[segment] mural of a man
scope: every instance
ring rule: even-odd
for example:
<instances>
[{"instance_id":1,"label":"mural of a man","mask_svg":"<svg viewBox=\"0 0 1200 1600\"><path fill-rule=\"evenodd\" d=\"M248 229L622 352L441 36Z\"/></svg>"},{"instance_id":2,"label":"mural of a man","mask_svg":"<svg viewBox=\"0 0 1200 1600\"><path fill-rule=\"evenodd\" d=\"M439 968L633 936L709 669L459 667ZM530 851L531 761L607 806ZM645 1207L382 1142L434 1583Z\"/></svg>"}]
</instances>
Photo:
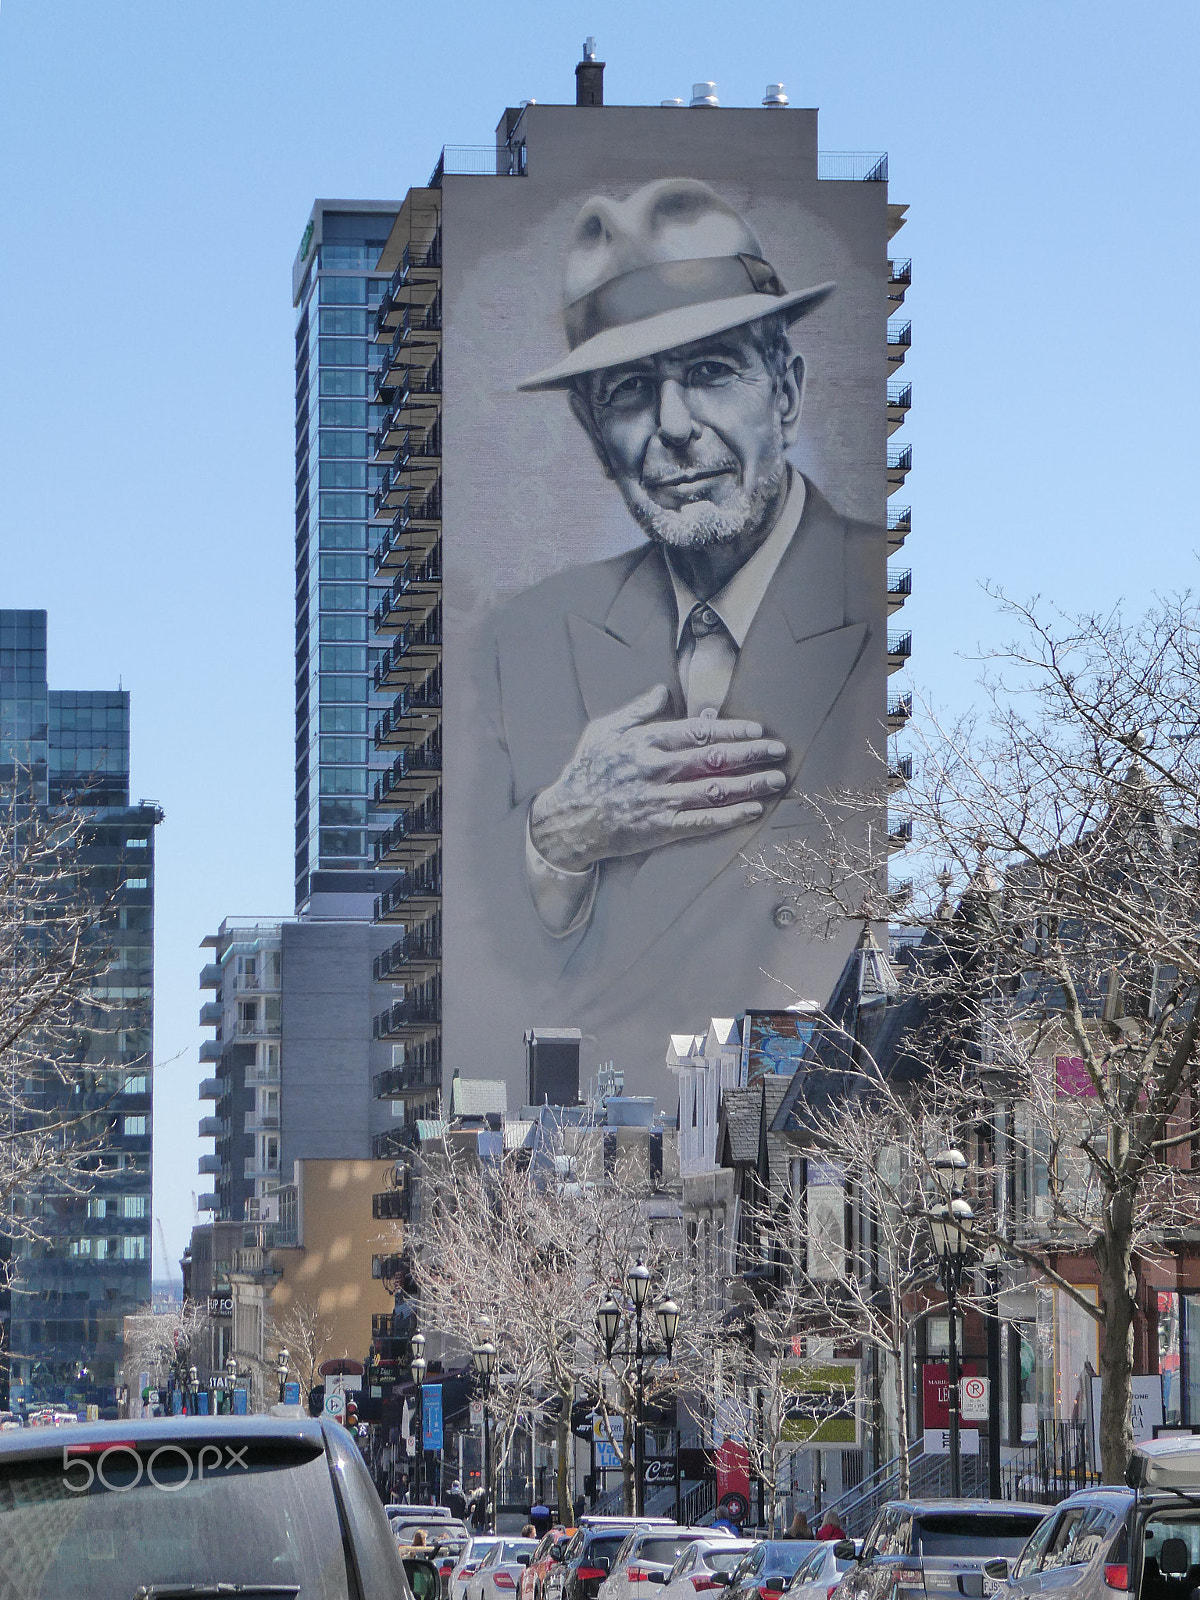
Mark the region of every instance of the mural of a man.
<instances>
[{"instance_id":1,"label":"mural of a man","mask_svg":"<svg viewBox=\"0 0 1200 1600\"><path fill-rule=\"evenodd\" d=\"M560 390L644 537L635 549L606 561L568 568L507 603L494 622L485 674L493 753L490 782L500 793L512 903L498 937L518 952L526 923L541 974L564 979L562 1021L588 1023L580 1009L619 980L667 1000L685 987L733 993L769 960L788 919L776 903L764 920L744 896L745 852L786 837L772 830L798 827L800 796L827 792L858 777L882 714L883 543L879 529L842 518L786 458L799 433L805 365L790 343L789 327L828 297L833 284L786 291L743 218L709 186L694 179L663 179L621 200L593 197L578 214L567 258L564 323L570 353L519 386L526 391Z\"/></svg>"}]
</instances>

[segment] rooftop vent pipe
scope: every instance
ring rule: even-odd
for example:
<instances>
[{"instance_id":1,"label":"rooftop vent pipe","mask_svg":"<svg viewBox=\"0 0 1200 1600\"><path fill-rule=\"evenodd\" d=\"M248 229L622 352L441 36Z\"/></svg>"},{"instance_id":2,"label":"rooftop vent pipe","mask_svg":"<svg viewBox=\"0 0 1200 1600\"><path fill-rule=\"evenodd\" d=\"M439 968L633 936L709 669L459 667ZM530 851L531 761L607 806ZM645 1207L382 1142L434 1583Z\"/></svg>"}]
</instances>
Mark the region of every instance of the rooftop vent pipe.
<instances>
[{"instance_id":1,"label":"rooftop vent pipe","mask_svg":"<svg viewBox=\"0 0 1200 1600\"><path fill-rule=\"evenodd\" d=\"M584 42L582 59L576 66L575 71L577 83L576 106L603 106L603 76L605 63L596 60L596 40L590 35Z\"/></svg>"},{"instance_id":2,"label":"rooftop vent pipe","mask_svg":"<svg viewBox=\"0 0 1200 1600\"><path fill-rule=\"evenodd\" d=\"M693 84L690 107L719 107L716 82L707 81Z\"/></svg>"},{"instance_id":3,"label":"rooftop vent pipe","mask_svg":"<svg viewBox=\"0 0 1200 1600\"><path fill-rule=\"evenodd\" d=\"M783 83L767 84L762 104L765 107L788 107L789 101Z\"/></svg>"}]
</instances>

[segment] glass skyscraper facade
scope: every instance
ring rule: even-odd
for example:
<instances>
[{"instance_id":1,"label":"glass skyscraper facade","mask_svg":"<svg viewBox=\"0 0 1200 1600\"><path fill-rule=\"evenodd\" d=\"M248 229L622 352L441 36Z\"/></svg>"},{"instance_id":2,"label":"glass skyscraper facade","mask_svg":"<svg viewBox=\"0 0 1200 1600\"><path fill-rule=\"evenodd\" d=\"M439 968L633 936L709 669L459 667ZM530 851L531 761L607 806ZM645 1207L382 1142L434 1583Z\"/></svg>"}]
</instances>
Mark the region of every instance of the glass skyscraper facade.
<instances>
[{"instance_id":1,"label":"glass skyscraper facade","mask_svg":"<svg viewBox=\"0 0 1200 1600\"><path fill-rule=\"evenodd\" d=\"M46 612L2 610L0 614L0 796L34 808L74 805L84 812L85 828L75 855L77 885L88 899L106 906L100 929L106 960L91 989L98 1008L82 1020L74 1045L70 1111L85 1136L100 1138L87 1193L63 1193L52 1188L22 1197L22 1206L39 1221L33 1238L4 1235L12 1266L5 1311L7 1376L11 1401L112 1404L122 1352L122 1318L150 1303L152 1246L152 1093L154 830L163 815L152 802L129 805L129 694L122 691L50 691L46 676Z\"/></svg>"},{"instance_id":2,"label":"glass skyscraper facade","mask_svg":"<svg viewBox=\"0 0 1200 1600\"><path fill-rule=\"evenodd\" d=\"M370 918L374 897L392 875L375 873L371 809L373 774L388 766L373 750L373 728L392 695L374 693L373 674L383 649L372 641L372 614L386 587L372 584L369 525L374 497L386 469L374 462L373 440L388 408L376 399L375 373L382 353L372 340L378 306L390 281L373 270L392 229L396 208L391 204L319 201L313 207L293 272L293 295L296 308L296 760L295 895L300 915Z\"/></svg>"}]
</instances>

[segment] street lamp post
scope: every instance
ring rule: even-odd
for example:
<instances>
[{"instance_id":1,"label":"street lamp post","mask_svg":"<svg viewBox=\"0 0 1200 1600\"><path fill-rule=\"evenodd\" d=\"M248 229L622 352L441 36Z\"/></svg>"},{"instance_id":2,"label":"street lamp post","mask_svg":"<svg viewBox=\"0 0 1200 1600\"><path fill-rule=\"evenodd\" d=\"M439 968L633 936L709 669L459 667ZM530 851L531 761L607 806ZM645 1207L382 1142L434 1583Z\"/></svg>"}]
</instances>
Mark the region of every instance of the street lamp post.
<instances>
[{"instance_id":1,"label":"street lamp post","mask_svg":"<svg viewBox=\"0 0 1200 1600\"><path fill-rule=\"evenodd\" d=\"M416 1416L417 1432L414 1459L414 1503L422 1503L424 1468L424 1434L423 1381L428 1366L423 1353L426 1341L423 1333L415 1332L410 1340L411 1352L410 1365L413 1379L417 1386L418 1403Z\"/></svg>"},{"instance_id":2,"label":"street lamp post","mask_svg":"<svg viewBox=\"0 0 1200 1600\"><path fill-rule=\"evenodd\" d=\"M233 1414L233 1397L236 1386L237 1370L236 1358L231 1353L224 1362L226 1395L225 1406L226 1414Z\"/></svg>"},{"instance_id":3,"label":"street lamp post","mask_svg":"<svg viewBox=\"0 0 1200 1600\"><path fill-rule=\"evenodd\" d=\"M635 1330L635 1422L634 1445L634 1494L635 1516L645 1516L644 1411L645 1405L643 1323L643 1314L650 1288L650 1274L640 1256L636 1264L626 1273L625 1284L633 1310ZM610 1360L620 1325L622 1310L609 1294L597 1310L597 1324L604 1343L606 1360ZM680 1315L678 1304L668 1297L658 1305L655 1313L668 1362L671 1358ZM676 1465L676 1495L678 1500L678 1459Z\"/></svg>"},{"instance_id":4,"label":"street lamp post","mask_svg":"<svg viewBox=\"0 0 1200 1600\"><path fill-rule=\"evenodd\" d=\"M495 1345L488 1339L474 1347L472 1358L473 1366L481 1385L483 1404L484 1480L485 1500L485 1521L494 1526L494 1503L492 1477L489 1400L493 1381L498 1367L498 1357Z\"/></svg>"},{"instance_id":5,"label":"street lamp post","mask_svg":"<svg viewBox=\"0 0 1200 1600\"><path fill-rule=\"evenodd\" d=\"M198 1395L199 1391L198 1370L194 1364L188 1367L188 1391L190 1399L190 1414L198 1415Z\"/></svg>"},{"instance_id":6,"label":"street lamp post","mask_svg":"<svg viewBox=\"0 0 1200 1600\"><path fill-rule=\"evenodd\" d=\"M277 1355L276 1366L276 1372L279 1388L279 1403L284 1404L285 1389L289 1370L290 1353L286 1347L281 1347Z\"/></svg>"},{"instance_id":7,"label":"street lamp post","mask_svg":"<svg viewBox=\"0 0 1200 1600\"><path fill-rule=\"evenodd\" d=\"M958 1298L971 1243L974 1213L962 1193L967 1163L962 1151L952 1148L940 1152L933 1164L944 1200L930 1209L927 1219L938 1264L939 1277L947 1299L948 1317L948 1394L951 1496L961 1496L960 1378L957 1333Z\"/></svg>"}]
</instances>

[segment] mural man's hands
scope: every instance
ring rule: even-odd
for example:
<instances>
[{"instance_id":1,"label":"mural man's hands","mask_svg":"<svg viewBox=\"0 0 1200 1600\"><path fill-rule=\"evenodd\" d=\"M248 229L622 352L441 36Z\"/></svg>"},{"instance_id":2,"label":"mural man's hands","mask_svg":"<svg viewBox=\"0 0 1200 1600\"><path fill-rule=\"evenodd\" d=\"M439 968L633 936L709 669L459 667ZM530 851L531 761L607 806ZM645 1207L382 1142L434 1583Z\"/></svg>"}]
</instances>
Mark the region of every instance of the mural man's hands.
<instances>
[{"instance_id":1,"label":"mural man's hands","mask_svg":"<svg viewBox=\"0 0 1200 1600\"><path fill-rule=\"evenodd\" d=\"M588 723L559 779L535 797L530 812L530 838L537 852L553 866L578 873L605 859L643 853L674 842L729 830L756 820L762 813L764 800L778 795L788 783L780 764L787 753L785 744L765 736L761 725L708 713L682 720L657 721L668 702L668 688L658 684L624 706Z\"/></svg>"}]
</instances>

